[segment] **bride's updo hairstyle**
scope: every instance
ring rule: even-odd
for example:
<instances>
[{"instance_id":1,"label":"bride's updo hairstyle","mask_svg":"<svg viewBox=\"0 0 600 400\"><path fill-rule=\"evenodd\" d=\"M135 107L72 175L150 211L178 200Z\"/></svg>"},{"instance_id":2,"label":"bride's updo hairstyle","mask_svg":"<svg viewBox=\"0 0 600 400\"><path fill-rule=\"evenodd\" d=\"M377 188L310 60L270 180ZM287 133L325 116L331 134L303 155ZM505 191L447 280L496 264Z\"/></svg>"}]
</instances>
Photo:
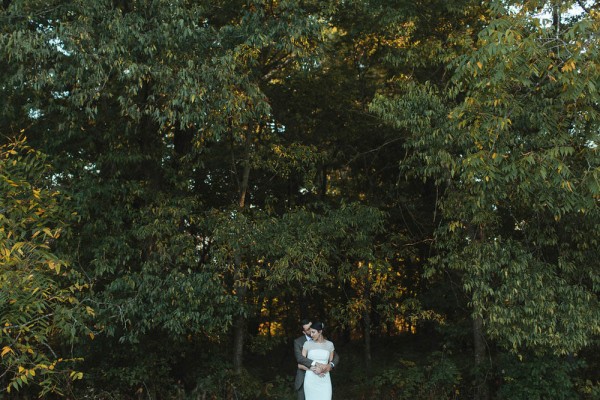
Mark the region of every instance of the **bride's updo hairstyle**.
<instances>
[{"instance_id":1,"label":"bride's updo hairstyle","mask_svg":"<svg viewBox=\"0 0 600 400\"><path fill-rule=\"evenodd\" d=\"M317 331L321 331L324 330L325 326L324 323L320 322L316 322L311 325L311 328L317 330Z\"/></svg>"}]
</instances>

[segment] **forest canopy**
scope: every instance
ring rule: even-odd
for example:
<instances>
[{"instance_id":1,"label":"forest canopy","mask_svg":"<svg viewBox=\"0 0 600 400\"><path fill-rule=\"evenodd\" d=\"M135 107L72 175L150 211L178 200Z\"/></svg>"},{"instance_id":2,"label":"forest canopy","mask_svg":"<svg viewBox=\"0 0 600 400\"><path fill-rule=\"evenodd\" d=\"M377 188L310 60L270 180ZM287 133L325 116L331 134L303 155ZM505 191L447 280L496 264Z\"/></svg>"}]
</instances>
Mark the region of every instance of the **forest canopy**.
<instances>
[{"instance_id":1,"label":"forest canopy","mask_svg":"<svg viewBox=\"0 0 600 400\"><path fill-rule=\"evenodd\" d=\"M332 374L335 399L599 399L600 277L600 92L600 3L590 0L397 1L383 0L44 0L3 0L0 13L0 400L26 396L107 399L294 399L292 339L300 335L302 318L324 321L342 361Z\"/></svg>"}]
</instances>

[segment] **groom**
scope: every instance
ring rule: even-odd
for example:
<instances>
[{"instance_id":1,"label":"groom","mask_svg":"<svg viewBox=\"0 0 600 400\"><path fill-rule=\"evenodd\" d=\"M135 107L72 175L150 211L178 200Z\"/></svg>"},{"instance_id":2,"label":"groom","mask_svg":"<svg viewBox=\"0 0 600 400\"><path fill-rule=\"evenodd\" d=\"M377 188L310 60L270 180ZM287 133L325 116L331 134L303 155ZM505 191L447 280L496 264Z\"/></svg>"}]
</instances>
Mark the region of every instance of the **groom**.
<instances>
[{"instance_id":1,"label":"groom","mask_svg":"<svg viewBox=\"0 0 600 400\"><path fill-rule=\"evenodd\" d=\"M303 335L294 340L294 351L297 363L305 365L309 370L313 364L313 361L303 356L302 353L303 346L305 342L312 339L310 335L310 328L312 324L312 321L305 319L301 321L301 326ZM299 368L297 370L295 381L295 389L297 392L297 400L305 400L303 382L304 384L305 371ZM338 364L339 358L336 350L331 363L326 365L320 364L317 368L318 373L330 372L332 368Z\"/></svg>"}]
</instances>

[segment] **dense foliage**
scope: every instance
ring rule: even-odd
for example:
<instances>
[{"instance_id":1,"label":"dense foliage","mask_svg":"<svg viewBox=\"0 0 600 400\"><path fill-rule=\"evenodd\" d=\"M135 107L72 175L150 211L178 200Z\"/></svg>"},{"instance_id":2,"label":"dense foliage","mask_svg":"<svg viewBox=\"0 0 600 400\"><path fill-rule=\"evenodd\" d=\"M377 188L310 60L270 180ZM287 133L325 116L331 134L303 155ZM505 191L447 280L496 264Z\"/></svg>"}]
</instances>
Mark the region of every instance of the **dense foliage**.
<instances>
[{"instance_id":1,"label":"dense foliage","mask_svg":"<svg viewBox=\"0 0 600 400\"><path fill-rule=\"evenodd\" d=\"M35 385L41 395L51 392L61 393L67 381L82 378L82 373L72 368L77 359L63 344L74 341L81 335L94 335L84 324L86 314L94 315L93 309L84 303L87 284L81 283L66 261L57 255L52 249L54 241L58 240L73 217L66 212L67 208L63 194L51 189L48 167L42 155L26 145L22 138L0 147L0 203L2 207L0 217L0 257L2 268L0 279L1 328L0 339L3 389L9 393L17 391L27 385Z\"/></svg>"},{"instance_id":2,"label":"dense foliage","mask_svg":"<svg viewBox=\"0 0 600 400\"><path fill-rule=\"evenodd\" d=\"M334 392L339 398L534 399L596 398L599 393L598 367L600 260L597 249L600 238L599 75L600 4L595 1L565 1L213 0L126 0L70 1L4 0L0 6L0 256L1 361L0 398L24 395L63 396L74 398L239 398L294 398L291 341L299 332L298 321L307 315L325 320L343 360L334 373Z\"/></svg>"}]
</instances>

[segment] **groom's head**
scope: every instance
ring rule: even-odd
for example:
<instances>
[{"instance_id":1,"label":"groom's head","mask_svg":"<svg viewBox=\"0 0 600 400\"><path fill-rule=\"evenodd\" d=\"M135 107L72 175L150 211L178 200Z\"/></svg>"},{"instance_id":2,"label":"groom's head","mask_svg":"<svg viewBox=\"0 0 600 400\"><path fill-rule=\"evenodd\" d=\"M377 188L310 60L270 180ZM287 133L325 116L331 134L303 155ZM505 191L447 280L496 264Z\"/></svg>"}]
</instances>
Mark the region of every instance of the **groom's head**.
<instances>
[{"instance_id":1,"label":"groom's head","mask_svg":"<svg viewBox=\"0 0 600 400\"><path fill-rule=\"evenodd\" d=\"M303 319L301 322L302 331L304 335L310 336L310 330L312 323L311 321L307 319Z\"/></svg>"}]
</instances>

